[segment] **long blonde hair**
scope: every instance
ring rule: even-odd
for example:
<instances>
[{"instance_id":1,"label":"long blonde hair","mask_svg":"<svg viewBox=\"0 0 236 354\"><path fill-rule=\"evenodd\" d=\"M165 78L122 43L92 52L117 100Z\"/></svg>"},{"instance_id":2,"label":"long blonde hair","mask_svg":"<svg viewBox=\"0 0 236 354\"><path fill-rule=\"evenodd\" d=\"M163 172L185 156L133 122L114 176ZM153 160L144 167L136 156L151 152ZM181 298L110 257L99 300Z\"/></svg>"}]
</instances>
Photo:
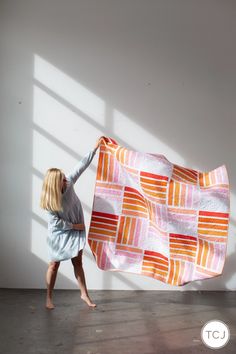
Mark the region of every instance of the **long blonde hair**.
<instances>
[{"instance_id":1,"label":"long blonde hair","mask_svg":"<svg viewBox=\"0 0 236 354\"><path fill-rule=\"evenodd\" d=\"M41 195L40 206L43 210L44 209L52 211L62 211L62 195L61 186L62 178L64 177L64 173L59 169L55 168L52 168L48 169L44 178Z\"/></svg>"}]
</instances>

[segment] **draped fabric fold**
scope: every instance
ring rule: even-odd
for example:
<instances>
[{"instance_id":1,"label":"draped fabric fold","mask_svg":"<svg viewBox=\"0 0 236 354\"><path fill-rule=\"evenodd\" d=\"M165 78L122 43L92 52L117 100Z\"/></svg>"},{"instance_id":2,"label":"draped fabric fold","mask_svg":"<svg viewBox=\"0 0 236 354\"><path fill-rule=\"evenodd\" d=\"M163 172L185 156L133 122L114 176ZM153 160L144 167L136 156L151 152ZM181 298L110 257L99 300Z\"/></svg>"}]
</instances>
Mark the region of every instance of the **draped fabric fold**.
<instances>
[{"instance_id":1,"label":"draped fabric fold","mask_svg":"<svg viewBox=\"0 0 236 354\"><path fill-rule=\"evenodd\" d=\"M171 163L164 155L130 150L120 145L112 138L104 137L103 142L100 146L90 226L88 234L88 242L99 269L132 273L148 276L168 284L181 286L193 281L216 277L222 274L226 256L229 220L230 196L228 175L225 164L209 172L204 172Z\"/></svg>"}]
</instances>

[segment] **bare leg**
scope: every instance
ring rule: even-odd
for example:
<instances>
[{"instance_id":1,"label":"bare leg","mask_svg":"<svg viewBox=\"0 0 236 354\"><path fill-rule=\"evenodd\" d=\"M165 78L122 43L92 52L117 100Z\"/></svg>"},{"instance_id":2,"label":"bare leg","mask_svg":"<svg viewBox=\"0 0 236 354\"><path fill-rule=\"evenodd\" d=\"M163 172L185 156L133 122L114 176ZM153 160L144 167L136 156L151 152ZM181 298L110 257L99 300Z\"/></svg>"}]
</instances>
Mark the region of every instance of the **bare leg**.
<instances>
[{"instance_id":1,"label":"bare leg","mask_svg":"<svg viewBox=\"0 0 236 354\"><path fill-rule=\"evenodd\" d=\"M52 300L52 293L55 283L57 275L58 267L59 269L60 262L50 262L48 268L46 275L47 292L46 301L46 308L50 309L54 309L54 306Z\"/></svg>"},{"instance_id":2,"label":"bare leg","mask_svg":"<svg viewBox=\"0 0 236 354\"><path fill-rule=\"evenodd\" d=\"M82 254L83 250L81 250L78 255L78 256L71 259L72 263L74 267L74 273L77 280L79 284L81 292L81 299L85 301L90 307L96 307L96 304L93 303L90 298L88 294L85 277L83 268L82 263Z\"/></svg>"}]
</instances>

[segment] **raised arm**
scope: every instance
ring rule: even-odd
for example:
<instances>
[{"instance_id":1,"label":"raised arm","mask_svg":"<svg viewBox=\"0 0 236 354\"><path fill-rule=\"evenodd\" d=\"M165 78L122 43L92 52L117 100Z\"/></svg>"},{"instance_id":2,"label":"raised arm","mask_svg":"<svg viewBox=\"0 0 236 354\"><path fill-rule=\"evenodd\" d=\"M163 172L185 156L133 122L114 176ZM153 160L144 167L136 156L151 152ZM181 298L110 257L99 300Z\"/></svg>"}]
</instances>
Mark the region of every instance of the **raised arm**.
<instances>
[{"instance_id":1,"label":"raised arm","mask_svg":"<svg viewBox=\"0 0 236 354\"><path fill-rule=\"evenodd\" d=\"M99 147L95 147L95 148L86 154L79 162L71 173L67 175L67 178L74 183L76 183L76 182L80 176L90 164L93 159L94 155L95 155L98 148Z\"/></svg>"},{"instance_id":2,"label":"raised arm","mask_svg":"<svg viewBox=\"0 0 236 354\"><path fill-rule=\"evenodd\" d=\"M65 230L69 230L73 229L73 224L70 222L66 221L59 217L57 212L52 211L48 211L48 216L49 228L52 229Z\"/></svg>"}]
</instances>

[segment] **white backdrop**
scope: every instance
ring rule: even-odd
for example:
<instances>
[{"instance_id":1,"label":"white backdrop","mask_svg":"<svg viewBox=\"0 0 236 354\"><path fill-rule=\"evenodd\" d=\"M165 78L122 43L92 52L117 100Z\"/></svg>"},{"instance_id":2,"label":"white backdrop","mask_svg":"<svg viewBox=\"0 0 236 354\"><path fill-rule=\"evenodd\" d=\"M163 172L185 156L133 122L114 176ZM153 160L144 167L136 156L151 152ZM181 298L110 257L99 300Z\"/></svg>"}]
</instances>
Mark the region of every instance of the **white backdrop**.
<instances>
[{"instance_id":1,"label":"white backdrop","mask_svg":"<svg viewBox=\"0 0 236 354\"><path fill-rule=\"evenodd\" d=\"M0 62L1 92L1 136L0 143L1 165L1 229L0 286L14 288L44 288L47 265L46 236L46 214L38 207L44 173L48 167L60 167L67 173L87 151L94 147L97 138L101 135L110 136L126 147L141 151L164 154L170 161L187 167L208 171L225 164L228 170L231 187L231 221L226 263L222 276L204 281L197 281L181 288L167 285L151 278L120 272L103 272L97 266L87 243L84 253L84 268L89 289L197 290L201 289L222 290L236 290L236 244L235 240L236 222L236 169L235 165L236 59L236 5L235 1L195 0L76 0L29 0L4 1L1 13L1 58ZM92 163L77 183L76 190L82 202L88 230L94 190L98 152ZM71 262L62 262L56 288L77 289Z\"/></svg>"}]
</instances>

